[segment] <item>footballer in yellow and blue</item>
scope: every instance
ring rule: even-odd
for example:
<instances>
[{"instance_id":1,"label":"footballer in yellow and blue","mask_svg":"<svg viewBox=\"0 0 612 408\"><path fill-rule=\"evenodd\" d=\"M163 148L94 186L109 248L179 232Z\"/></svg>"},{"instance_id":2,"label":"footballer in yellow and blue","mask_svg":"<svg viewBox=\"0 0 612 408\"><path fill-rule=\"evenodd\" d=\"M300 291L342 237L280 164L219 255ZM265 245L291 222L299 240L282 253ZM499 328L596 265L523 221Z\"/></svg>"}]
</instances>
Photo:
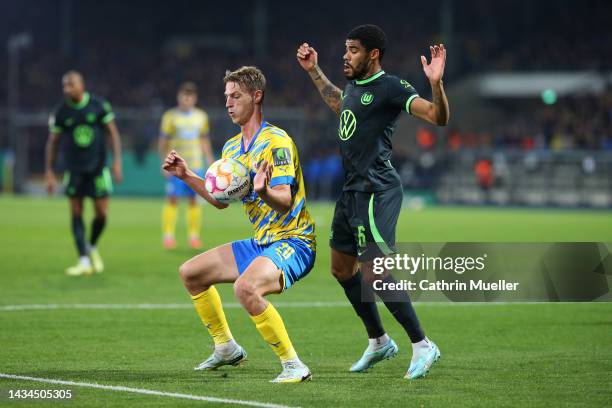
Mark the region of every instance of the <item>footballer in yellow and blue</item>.
<instances>
[{"instance_id":1,"label":"footballer in yellow and blue","mask_svg":"<svg viewBox=\"0 0 612 408\"><path fill-rule=\"evenodd\" d=\"M183 158L189 162L195 173L202 177L204 174L204 159L201 144L201 139L208 136L209 128L209 123L208 116L205 111L195 108L188 111L183 111L177 108L173 108L165 112L162 118L160 129L162 136L168 140L169 149L177 151ZM182 181L176 177L172 177L167 181L166 188L166 194L171 196L184 197L195 197L196 193Z\"/></svg>"},{"instance_id":2,"label":"footballer in yellow and blue","mask_svg":"<svg viewBox=\"0 0 612 408\"><path fill-rule=\"evenodd\" d=\"M241 133L228 140L223 147L222 156L238 160L247 167L252 182L260 164L266 161L274 166L270 181L270 187L285 184L291 185L292 203L291 209L285 213L279 213L269 206L252 189L243 199L243 207L254 229L254 238L233 242L232 247L240 275L257 256L265 256L272 260L283 272L285 289L307 274L313 267L316 254L315 224L307 209L304 182L296 146L293 141L285 131L264 121L248 146L244 146Z\"/></svg>"}]
</instances>

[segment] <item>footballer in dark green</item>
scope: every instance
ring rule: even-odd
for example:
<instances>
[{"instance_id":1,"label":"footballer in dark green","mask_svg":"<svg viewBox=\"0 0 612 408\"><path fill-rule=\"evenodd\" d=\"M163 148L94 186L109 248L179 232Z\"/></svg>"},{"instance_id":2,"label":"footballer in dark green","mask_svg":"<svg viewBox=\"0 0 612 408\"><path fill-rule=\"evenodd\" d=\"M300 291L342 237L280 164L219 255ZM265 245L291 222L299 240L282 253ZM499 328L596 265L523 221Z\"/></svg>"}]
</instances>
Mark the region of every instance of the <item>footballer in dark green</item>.
<instances>
[{"instance_id":1,"label":"footballer in dark green","mask_svg":"<svg viewBox=\"0 0 612 408\"><path fill-rule=\"evenodd\" d=\"M115 116L109 102L86 91L83 77L78 71L69 71L62 78L63 91L65 98L56 108L49 118L49 135L46 148L46 180L48 193L52 193L56 186L54 167L58 143L62 146L65 166L64 181L66 194L70 201L72 230L79 257L78 263L66 270L67 275L75 276L103 271L104 267L102 259L96 246L98 240L106 224L109 194L112 190L111 176L107 165L107 144L110 144L113 155L112 172L116 181L121 182L122 175L120 137L114 120ZM94 204L95 216L92 222L90 239L86 241L82 214L84 197L92 197Z\"/></svg>"},{"instance_id":2,"label":"footballer in dark green","mask_svg":"<svg viewBox=\"0 0 612 408\"><path fill-rule=\"evenodd\" d=\"M408 81L386 73L380 65L386 49L386 34L377 26L368 24L356 27L347 34L345 45L344 74L349 82L343 91L331 83L317 64L317 51L305 42L297 50L297 61L309 74L327 105L339 116L338 137L345 176L343 190L335 206L330 242L331 250L331 272L343 288L355 311L364 324L369 340L369 346L359 360L350 368L350 372L364 372L378 362L396 356L399 347L386 333L382 325L375 301L375 295L379 297L410 337L413 354L405 378L412 379L424 377L433 363L440 358L440 349L426 337L406 292L387 290L395 281L391 275L373 275L372 270L372 259L394 253L396 227L402 203L403 194L400 176L391 164L392 137L398 117L404 111L432 124L443 126L447 124L449 116L448 102L442 84L446 55L444 44L430 46L431 62L421 55L424 72L431 85L433 102L422 99ZM374 289L372 283L375 279L383 281L382 290Z\"/></svg>"}]
</instances>

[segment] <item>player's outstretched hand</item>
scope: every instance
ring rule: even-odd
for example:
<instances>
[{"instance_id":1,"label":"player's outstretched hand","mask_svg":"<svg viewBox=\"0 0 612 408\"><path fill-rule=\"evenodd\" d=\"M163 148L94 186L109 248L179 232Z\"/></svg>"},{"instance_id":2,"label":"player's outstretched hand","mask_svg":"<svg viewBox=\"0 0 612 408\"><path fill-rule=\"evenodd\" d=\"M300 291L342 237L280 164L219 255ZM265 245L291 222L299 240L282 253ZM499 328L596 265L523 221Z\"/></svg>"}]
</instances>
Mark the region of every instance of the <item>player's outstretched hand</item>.
<instances>
[{"instance_id":1,"label":"player's outstretched hand","mask_svg":"<svg viewBox=\"0 0 612 408\"><path fill-rule=\"evenodd\" d=\"M424 72L429 81L433 83L439 82L443 76L446 58L446 50L443 43L438 45L430 46L431 58L431 62L428 64L425 56L421 55L421 63L422 63Z\"/></svg>"},{"instance_id":2,"label":"player's outstretched hand","mask_svg":"<svg viewBox=\"0 0 612 408\"><path fill-rule=\"evenodd\" d=\"M45 176L46 180L46 189L48 194L53 194L55 191L57 183L55 175L53 172L46 172Z\"/></svg>"},{"instance_id":3,"label":"player's outstretched hand","mask_svg":"<svg viewBox=\"0 0 612 408\"><path fill-rule=\"evenodd\" d=\"M186 176L188 169L186 161L181 157L178 154L175 150L171 150L166 157L162 165L162 169L179 178L182 179Z\"/></svg>"},{"instance_id":4,"label":"player's outstretched hand","mask_svg":"<svg viewBox=\"0 0 612 408\"><path fill-rule=\"evenodd\" d=\"M255 192L259 194L265 191L270 181L273 169L273 165L268 163L267 161L264 161L259 167L257 172L253 180L253 188Z\"/></svg>"},{"instance_id":5,"label":"player's outstretched hand","mask_svg":"<svg viewBox=\"0 0 612 408\"><path fill-rule=\"evenodd\" d=\"M305 71L310 71L316 67L318 60L318 55L314 48L310 47L308 43L303 43L298 49L296 54L298 62Z\"/></svg>"}]
</instances>

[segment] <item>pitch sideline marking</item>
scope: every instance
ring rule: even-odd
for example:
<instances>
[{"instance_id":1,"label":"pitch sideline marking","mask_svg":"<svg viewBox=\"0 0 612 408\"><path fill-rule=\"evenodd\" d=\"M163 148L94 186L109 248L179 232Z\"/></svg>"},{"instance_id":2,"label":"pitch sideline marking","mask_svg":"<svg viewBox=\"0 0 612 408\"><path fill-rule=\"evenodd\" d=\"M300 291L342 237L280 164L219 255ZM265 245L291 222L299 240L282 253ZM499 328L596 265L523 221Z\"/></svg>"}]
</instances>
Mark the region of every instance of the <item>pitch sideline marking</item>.
<instances>
[{"instance_id":1,"label":"pitch sideline marking","mask_svg":"<svg viewBox=\"0 0 612 408\"><path fill-rule=\"evenodd\" d=\"M28 304L0 305L0 312L30 311L39 310L69 310L73 309L78 310L86 309L93 310L161 310L184 309L192 309L193 305L189 303L178 303L156 304L143 303L141 304ZM604 301L600 302L529 302L522 301L511 302L414 302L418 307L443 307L450 306L454 307L477 306L523 305L554 304L586 304L609 303ZM274 305L280 308L318 308L348 307L351 305L346 301L315 301L311 302L275 302ZM231 309L243 307L238 303L224 303L222 307Z\"/></svg>"},{"instance_id":2,"label":"pitch sideline marking","mask_svg":"<svg viewBox=\"0 0 612 408\"><path fill-rule=\"evenodd\" d=\"M158 396L185 399L218 403L233 404L267 408L293 408L289 406L266 403L255 401L229 399L213 397L201 396L191 394L187 394L167 392L145 389L120 386L103 385L95 383L79 382L33 377L0 373L0 378L30 381L54 384L93 388L113 391L128 392L132 393Z\"/></svg>"},{"instance_id":3,"label":"pitch sideline marking","mask_svg":"<svg viewBox=\"0 0 612 408\"><path fill-rule=\"evenodd\" d=\"M140 304L27 304L5 305L0 306L0 312L40 310L57 310L80 309L98 309L103 310L120 309L161 310L184 309L192 309L194 305L185 303L151 304L145 303ZM280 308L298 308L321 307L345 307L351 305L346 301L329 302L325 302L275 302L274 305ZM243 307L238 303L224 303L222 307L231 309Z\"/></svg>"}]
</instances>

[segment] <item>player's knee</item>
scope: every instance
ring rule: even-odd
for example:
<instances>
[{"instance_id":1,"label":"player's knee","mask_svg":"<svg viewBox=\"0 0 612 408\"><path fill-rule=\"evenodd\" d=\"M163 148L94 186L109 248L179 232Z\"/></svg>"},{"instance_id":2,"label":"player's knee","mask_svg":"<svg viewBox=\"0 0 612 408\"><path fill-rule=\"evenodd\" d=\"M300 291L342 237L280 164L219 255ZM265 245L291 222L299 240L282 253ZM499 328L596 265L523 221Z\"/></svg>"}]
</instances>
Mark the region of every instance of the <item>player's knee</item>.
<instances>
[{"instance_id":1,"label":"player's knee","mask_svg":"<svg viewBox=\"0 0 612 408\"><path fill-rule=\"evenodd\" d=\"M95 217L106 217L108 212L108 210L107 206L96 206L95 209Z\"/></svg>"},{"instance_id":2,"label":"player's knee","mask_svg":"<svg viewBox=\"0 0 612 408\"><path fill-rule=\"evenodd\" d=\"M247 279L238 279L234 284L234 291L236 298L243 302L247 301L257 295L256 288L254 284Z\"/></svg>"},{"instance_id":3,"label":"player's knee","mask_svg":"<svg viewBox=\"0 0 612 408\"><path fill-rule=\"evenodd\" d=\"M179 275L185 286L190 291L194 291L198 292L206 289L217 282L216 277L211 271L211 269L205 265L199 265L194 262L188 261L179 266Z\"/></svg>"},{"instance_id":4,"label":"player's knee","mask_svg":"<svg viewBox=\"0 0 612 408\"><path fill-rule=\"evenodd\" d=\"M348 268L343 268L336 265L332 265L331 268L331 273L335 279L342 282L347 280L351 278L352 274L352 270Z\"/></svg>"},{"instance_id":5,"label":"player's knee","mask_svg":"<svg viewBox=\"0 0 612 408\"><path fill-rule=\"evenodd\" d=\"M368 261L361 264L360 269L362 277L362 281L367 285L371 286L375 282L373 281L379 280L385 276L383 275L373 273L373 265L372 261Z\"/></svg>"},{"instance_id":6,"label":"player's knee","mask_svg":"<svg viewBox=\"0 0 612 408\"><path fill-rule=\"evenodd\" d=\"M362 279L363 283L367 286L371 286L375 283L374 282L381 279L381 275L376 275L372 273L362 273Z\"/></svg>"},{"instance_id":7,"label":"player's knee","mask_svg":"<svg viewBox=\"0 0 612 408\"><path fill-rule=\"evenodd\" d=\"M199 276L199 272L189 261L182 264L179 268L179 274L182 280L186 285L196 280Z\"/></svg>"}]
</instances>

